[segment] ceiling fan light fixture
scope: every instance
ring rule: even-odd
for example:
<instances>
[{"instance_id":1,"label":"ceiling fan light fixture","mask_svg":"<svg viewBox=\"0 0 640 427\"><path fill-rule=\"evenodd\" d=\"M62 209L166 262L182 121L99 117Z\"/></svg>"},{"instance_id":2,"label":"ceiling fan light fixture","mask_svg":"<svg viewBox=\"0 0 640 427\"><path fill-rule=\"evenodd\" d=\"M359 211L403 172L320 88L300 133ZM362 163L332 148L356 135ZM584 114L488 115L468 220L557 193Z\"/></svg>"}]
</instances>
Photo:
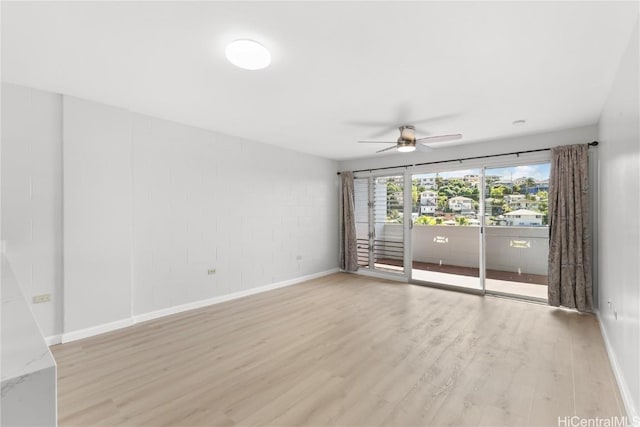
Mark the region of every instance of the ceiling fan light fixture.
<instances>
[{"instance_id":1,"label":"ceiling fan light fixture","mask_svg":"<svg viewBox=\"0 0 640 427\"><path fill-rule=\"evenodd\" d=\"M263 69L269 66L271 62L271 54L263 45L253 40L247 39L239 39L228 44L225 50L225 56L232 64L240 68L248 70L256 70Z\"/></svg>"},{"instance_id":2,"label":"ceiling fan light fixture","mask_svg":"<svg viewBox=\"0 0 640 427\"><path fill-rule=\"evenodd\" d=\"M415 151L416 150L416 146L414 145L400 145L397 147L397 151L402 153L406 153Z\"/></svg>"},{"instance_id":3,"label":"ceiling fan light fixture","mask_svg":"<svg viewBox=\"0 0 640 427\"><path fill-rule=\"evenodd\" d=\"M404 125L406 126L401 126L400 129L401 134L400 139L406 141L415 141L415 127L410 125Z\"/></svg>"}]
</instances>

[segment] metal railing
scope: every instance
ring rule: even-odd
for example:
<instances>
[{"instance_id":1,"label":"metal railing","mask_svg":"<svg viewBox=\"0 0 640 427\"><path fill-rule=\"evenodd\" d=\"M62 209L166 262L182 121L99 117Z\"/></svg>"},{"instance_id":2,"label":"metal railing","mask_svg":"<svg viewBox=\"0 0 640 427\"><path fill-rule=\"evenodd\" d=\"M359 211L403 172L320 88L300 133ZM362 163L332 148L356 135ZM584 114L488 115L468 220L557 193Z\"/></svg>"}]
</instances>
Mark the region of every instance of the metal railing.
<instances>
[{"instance_id":1,"label":"metal railing","mask_svg":"<svg viewBox=\"0 0 640 427\"><path fill-rule=\"evenodd\" d=\"M374 239L372 247L368 238L361 238L357 240L358 265L363 266L369 266L369 253L372 248L373 250L373 260L375 264L379 260L384 260L395 265L402 266L404 258L404 245L403 241Z\"/></svg>"}]
</instances>

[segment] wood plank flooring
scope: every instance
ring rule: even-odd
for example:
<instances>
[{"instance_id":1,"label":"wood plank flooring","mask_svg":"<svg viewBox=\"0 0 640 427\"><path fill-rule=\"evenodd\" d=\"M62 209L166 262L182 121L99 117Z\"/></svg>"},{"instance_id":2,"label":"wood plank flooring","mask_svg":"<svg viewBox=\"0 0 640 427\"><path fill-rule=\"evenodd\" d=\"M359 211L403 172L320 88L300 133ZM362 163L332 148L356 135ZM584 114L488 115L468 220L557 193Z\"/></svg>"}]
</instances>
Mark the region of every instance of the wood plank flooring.
<instances>
[{"instance_id":1,"label":"wood plank flooring","mask_svg":"<svg viewBox=\"0 0 640 427\"><path fill-rule=\"evenodd\" d=\"M558 416L602 417L623 416L623 408L595 317L523 302L458 293L340 273L296 285L132 326L125 329L51 348L58 364L59 426L70 426L495 426L558 425Z\"/></svg>"}]
</instances>

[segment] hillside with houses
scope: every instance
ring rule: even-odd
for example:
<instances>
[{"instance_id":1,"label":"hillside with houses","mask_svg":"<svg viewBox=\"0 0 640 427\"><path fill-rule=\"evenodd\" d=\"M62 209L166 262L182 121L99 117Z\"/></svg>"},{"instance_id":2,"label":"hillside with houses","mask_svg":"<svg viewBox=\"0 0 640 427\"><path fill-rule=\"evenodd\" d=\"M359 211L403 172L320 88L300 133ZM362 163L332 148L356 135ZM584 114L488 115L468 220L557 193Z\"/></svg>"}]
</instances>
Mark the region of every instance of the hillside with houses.
<instances>
[{"instance_id":1,"label":"hillside with houses","mask_svg":"<svg viewBox=\"0 0 640 427\"><path fill-rule=\"evenodd\" d=\"M480 225L480 191L481 179L480 175L470 174L459 177L445 177L435 174L412 179L412 218L415 224L428 225ZM538 180L532 177L521 177L513 179L488 174L485 178L485 189L484 214L486 225L507 226L548 226L548 180ZM387 222L402 222L401 208L403 199L401 182L390 180L387 184Z\"/></svg>"}]
</instances>

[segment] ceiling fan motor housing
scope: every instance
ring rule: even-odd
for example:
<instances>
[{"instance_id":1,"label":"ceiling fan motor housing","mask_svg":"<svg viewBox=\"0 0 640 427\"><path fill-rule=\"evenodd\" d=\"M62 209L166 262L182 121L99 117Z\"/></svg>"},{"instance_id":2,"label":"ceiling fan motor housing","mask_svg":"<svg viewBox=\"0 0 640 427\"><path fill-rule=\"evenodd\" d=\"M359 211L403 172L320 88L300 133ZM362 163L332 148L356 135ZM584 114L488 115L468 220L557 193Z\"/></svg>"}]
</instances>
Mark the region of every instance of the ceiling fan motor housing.
<instances>
[{"instance_id":1,"label":"ceiling fan motor housing","mask_svg":"<svg viewBox=\"0 0 640 427\"><path fill-rule=\"evenodd\" d=\"M400 132L400 136L398 140L399 145L402 141L407 142L411 142L415 144L416 137L415 136L415 127L411 125L405 125L399 127Z\"/></svg>"}]
</instances>

